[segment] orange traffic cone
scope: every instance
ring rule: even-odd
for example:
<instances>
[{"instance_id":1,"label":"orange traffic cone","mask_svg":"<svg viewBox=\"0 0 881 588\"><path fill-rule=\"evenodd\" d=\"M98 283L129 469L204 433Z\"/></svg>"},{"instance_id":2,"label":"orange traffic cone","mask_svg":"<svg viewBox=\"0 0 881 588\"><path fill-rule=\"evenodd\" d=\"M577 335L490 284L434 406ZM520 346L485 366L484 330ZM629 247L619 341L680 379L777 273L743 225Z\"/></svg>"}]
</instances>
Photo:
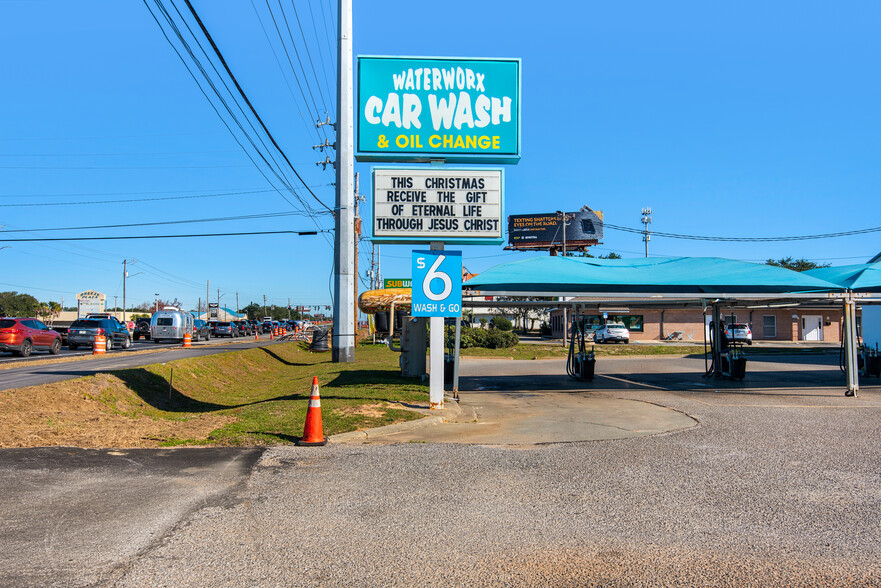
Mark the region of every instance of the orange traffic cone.
<instances>
[{"instance_id":1,"label":"orange traffic cone","mask_svg":"<svg viewBox=\"0 0 881 588\"><path fill-rule=\"evenodd\" d=\"M256 329L255 328L254 334L255 340L259 340L259 335Z\"/></svg>"},{"instance_id":2,"label":"orange traffic cone","mask_svg":"<svg viewBox=\"0 0 881 588\"><path fill-rule=\"evenodd\" d=\"M313 384L306 417L303 437L296 444L300 446L323 446L327 444L328 440L323 434L319 391L319 387L317 377L313 377Z\"/></svg>"}]
</instances>

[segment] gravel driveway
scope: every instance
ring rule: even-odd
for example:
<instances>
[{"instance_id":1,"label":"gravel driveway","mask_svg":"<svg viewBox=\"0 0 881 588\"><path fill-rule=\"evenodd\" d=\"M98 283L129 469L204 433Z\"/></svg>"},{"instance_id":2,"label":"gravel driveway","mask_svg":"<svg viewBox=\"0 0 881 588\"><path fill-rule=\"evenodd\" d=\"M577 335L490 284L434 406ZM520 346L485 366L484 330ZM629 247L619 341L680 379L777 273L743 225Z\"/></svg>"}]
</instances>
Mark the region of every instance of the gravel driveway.
<instances>
[{"instance_id":1,"label":"gravel driveway","mask_svg":"<svg viewBox=\"0 0 881 588\"><path fill-rule=\"evenodd\" d=\"M665 366L651 377L652 387L623 384L626 369L610 362L603 369L617 370L618 388L593 393L657 403L685 412L701 424L689 430L650 437L539 446L529 449L457 444L340 445L321 448L275 448L265 452L235 506L205 508L156 548L132 563L116 586L683 586L881 586L881 391L866 387L857 399L844 399L840 388L771 386L751 388L659 390L663 372L680 382L684 371ZM645 371L652 360L639 360L639 369Z\"/></svg>"}]
</instances>

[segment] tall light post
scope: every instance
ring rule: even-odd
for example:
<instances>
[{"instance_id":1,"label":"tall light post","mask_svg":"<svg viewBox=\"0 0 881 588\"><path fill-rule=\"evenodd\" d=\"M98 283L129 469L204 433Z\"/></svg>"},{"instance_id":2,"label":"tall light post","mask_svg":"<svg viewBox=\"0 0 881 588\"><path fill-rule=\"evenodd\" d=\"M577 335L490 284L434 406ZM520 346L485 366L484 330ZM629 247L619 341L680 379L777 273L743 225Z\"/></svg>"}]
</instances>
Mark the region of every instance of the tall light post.
<instances>
[{"instance_id":1,"label":"tall light post","mask_svg":"<svg viewBox=\"0 0 881 588\"><path fill-rule=\"evenodd\" d=\"M155 293L155 297L154 312L158 312L158 299L159 293Z\"/></svg>"},{"instance_id":2,"label":"tall light post","mask_svg":"<svg viewBox=\"0 0 881 588\"><path fill-rule=\"evenodd\" d=\"M648 258L648 243L650 240L650 231L648 230L648 226L652 221L652 208L643 208L641 221L644 225L643 236L643 240L645 244L645 257Z\"/></svg>"},{"instance_id":3,"label":"tall light post","mask_svg":"<svg viewBox=\"0 0 881 588\"><path fill-rule=\"evenodd\" d=\"M124 259L123 264L123 323L127 322L126 321L126 280L128 276L127 268L127 264L129 263L133 264L137 262L136 258L131 260Z\"/></svg>"}]
</instances>

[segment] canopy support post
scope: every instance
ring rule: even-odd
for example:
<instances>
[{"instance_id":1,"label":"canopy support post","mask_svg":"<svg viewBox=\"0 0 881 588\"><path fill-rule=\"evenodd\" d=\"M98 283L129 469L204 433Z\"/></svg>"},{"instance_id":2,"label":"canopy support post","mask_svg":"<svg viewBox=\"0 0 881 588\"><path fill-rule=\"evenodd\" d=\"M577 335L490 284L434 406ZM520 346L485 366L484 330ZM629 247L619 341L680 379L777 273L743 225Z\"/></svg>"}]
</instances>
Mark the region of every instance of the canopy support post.
<instances>
[{"instance_id":1,"label":"canopy support post","mask_svg":"<svg viewBox=\"0 0 881 588\"><path fill-rule=\"evenodd\" d=\"M859 379L857 359L857 347L855 305L855 301L852 295L848 294L844 301L844 321L845 359L845 370L847 381L847 389L845 393L846 397L855 397L859 389Z\"/></svg>"}]
</instances>

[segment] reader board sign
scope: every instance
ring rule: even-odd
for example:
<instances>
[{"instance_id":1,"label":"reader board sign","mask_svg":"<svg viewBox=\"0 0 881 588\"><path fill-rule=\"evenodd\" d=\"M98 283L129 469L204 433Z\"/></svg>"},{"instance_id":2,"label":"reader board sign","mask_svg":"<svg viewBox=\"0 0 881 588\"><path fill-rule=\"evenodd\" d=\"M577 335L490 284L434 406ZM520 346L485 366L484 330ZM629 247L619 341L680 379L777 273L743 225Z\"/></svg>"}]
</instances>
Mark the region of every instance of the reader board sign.
<instances>
[{"instance_id":1,"label":"reader board sign","mask_svg":"<svg viewBox=\"0 0 881 588\"><path fill-rule=\"evenodd\" d=\"M549 249L561 246L563 241L563 232L562 219L555 213L529 215L512 215L508 217L508 241L510 249ZM565 234L567 250L597 244L603 237L603 211L583 210L565 214L571 219L566 222Z\"/></svg>"},{"instance_id":2,"label":"reader board sign","mask_svg":"<svg viewBox=\"0 0 881 588\"><path fill-rule=\"evenodd\" d=\"M358 56L358 119L356 159L360 161L403 161L420 162L439 160L455 163L517 163L520 158L520 76L521 64L519 59Z\"/></svg>"},{"instance_id":3,"label":"reader board sign","mask_svg":"<svg viewBox=\"0 0 881 588\"><path fill-rule=\"evenodd\" d=\"M463 244L498 244L502 242L503 194L503 170L499 168L460 168L440 167L414 168L377 168L373 169L373 201L372 238L373 242L404 243L422 243L434 241Z\"/></svg>"},{"instance_id":4,"label":"reader board sign","mask_svg":"<svg viewBox=\"0 0 881 588\"><path fill-rule=\"evenodd\" d=\"M412 253L412 274L413 286L411 294L411 317L450 317L461 316L462 300L462 259L460 251L414 251Z\"/></svg>"}]
</instances>

